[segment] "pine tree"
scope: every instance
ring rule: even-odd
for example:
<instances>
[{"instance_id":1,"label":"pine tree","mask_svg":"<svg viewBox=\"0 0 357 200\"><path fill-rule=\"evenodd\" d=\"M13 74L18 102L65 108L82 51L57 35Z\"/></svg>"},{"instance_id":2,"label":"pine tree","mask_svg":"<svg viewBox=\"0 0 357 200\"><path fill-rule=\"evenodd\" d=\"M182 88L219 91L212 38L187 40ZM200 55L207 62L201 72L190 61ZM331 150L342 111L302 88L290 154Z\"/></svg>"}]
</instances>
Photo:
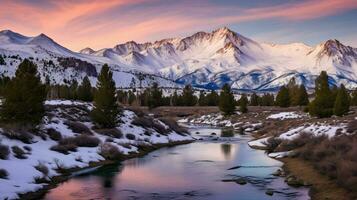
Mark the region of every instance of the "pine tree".
<instances>
[{"instance_id":1,"label":"pine tree","mask_svg":"<svg viewBox=\"0 0 357 200\"><path fill-rule=\"evenodd\" d=\"M195 95L194 96L194 92L191 85L186 85L183 90L182 97L183 102L184 106L192 106L196 105L197 101L197 99Z\"/></svg>"},{"instance_id":2,"label":"pine tree","mask_svg":"<svg viewBox=\"0 0 357 200\"><path fill-rule=\"evenodd\" d=\"M239 101L239 106L241 114L242 113L247 113L248 111L248 106L247 108L248 102L248 100L245 94L243 94L239 100L238 103Z\"/></svg>"},{"instance_id":3,"label":"pine tree","mask_svg":"<svg viewBox=\"0 0 357 200\"><path fill-rule=\"evenodd\" d=\"M304 85L302 84L301 84L298 90L297 95L297 105L301 106L305 106L309 104L309 101L307 92Z\"/></svg>"},{"instance_id":4,"label":"pine tree","mask_svg":"<svg viewBox=\"0 0 357 200\"><path fill-rule=\"evenodd\" d=\"M330 117L333 113L333 107L334 103L333 96L329 87L328 80L328 76L326 72L327 71L322 71L319 76L315 81L315 93L316 97L315 98L309 105L309 111L310 115L316 116L320 118L326 117Z\"/></svg>"},{"instance_id":5,"label":"pine tree","mask_svg":"<svg viewBox=\"0 0 357 200\"><path fill-rule=\"evenodd\" d=\"M94 108L91 114L92 119L96 125L100 128L111 128L116 126L117 122L117 117L120 112L119 105L118 107L116 96L115 97L116 92L115 83L112 77L112 73L109 68L107 64L104 64L98 77L97 88L94 94Z\"/></svg>"},{"instance_id":6,"label":"pine tree","mask_svg":"<svg viewBox=\"0 0 357 200\"><path fill-rule=\"evenodd\" d=\"M150 89L149 87L148 94L148 100L147 102L149 109L155 108L161 106L162 104L163 99L162 98L162 92L159 88L157 83L154 83Z\"/></svg>"},{"instance_id":7,"label":"pine tree","mask_svg":"<svg viewBox=\"0 0 357 200\"><path fill-rule=\"evenodd\" d=\"M208 93L206 97L207 101L207 106L218 106L219 104L219 96L216 91L212 90L209 94Z\"/></svg>"},{"instance_id":8,"label":"pine tree","mask_svg":"<svg viewBox=\"0 0 357 200\"><path fill-rule=\"evenodd\" d=\"M260 97L255 93L254 92L251 96L250 101L250 106L258 106L259 105Z\"/></svg>"},{"instance_id":9,"label":"pine tree","mask_svg":"<svg viewBox=\"0 0 357 200\"><path fill-rule=\"evenodd\" d=\"M179 97L176 90L175 89L174 93L171 98L171 105L174 106L180 106L178 105Z\"/></svg>"},{"instance_id":10,"label":"pine tree","mask_svg":"<svg viewBox=\"0 0 357 200\"><path fill-rule=\"evenodd\" d=\"M201 106L207 106L207 101L205 93L202 91L200 91L198 102L198 105Z\"/></svg>"},{"instance_id":11,"label":"pine tree","mask_svg":"<svg viewBox=\"0 0 357 200\"><path fill-rule=\"evenodd\" d=\"M220 94L219 103L219 109L226 115L232 115L235 110L235 102L233 94L229 85L227 84L225 84L222 88L222 90Z\"/></svg>"},{"instance_id":12,"label":"pine tree","mask_svg":"<svg viewBox=\"0 0 357 200\"><path fill-rule=\"evenodd\" d=\"M69 98L72 100L76 100L77 98L78 82L75 80L74 79L71 83L71 84L69 88Z\"/></svg>"},{"instance_id":13,"label":"pine tree","mask_svg":"<svg viewBox=\"0 0 357 200\"><path fill-rule=\"evenodd\" d=\"M349 111L350 102L349 95L344 85L342 83L340 87L338 90L335 102L333 111L336 116L341 116L345 114Z\"/></svg>"},{"instance_id":14,"label":"pine tree","mask_svg":"<svg viewBox=\"0 0 357 200\"><path fill-rule=\"evenodd\" d=\"M134 92L130 90L128 92L128 96L127 94L128 98L128 104L131 106L134 102L136 100L136 96Z\"/></svg>"},{"instance_id":15,"label":"pine tree","mask_svg":"<svg viewBox=\"0 0 357 200\"><path fill-rule=\"evenodd\" d=\"M45 85L42 84L40 78L37 74L37 66L32 62L27 59L24 59L16 71L14 78L10 80L5 89L4 96L4 101L1 112L1 120L5 122L25 124L34 125L38 124L41 120L45 112L43 103L46 97L46 90Z\"/></svg>"},{"instance_id":16,"label":"pine tree","mask_svg":"<svg viewBox=\"0 0 357 200\"><path fill-rule=\"evenodd\" d=\"M280 106L281 107L289 107L290 105L290 99L289 90L284 86L282 86L279 91L276 98L276 105Z\"/></svg>"},{"instance_id":17,"label":"pine tree","mask_svg":"<svg viewBox=\"0 0 357 200\"><path fill-rule=\"evenodd\" d=\"M88 77L86 76L85 76L81 84L78 88L77 95L79 100L80 100L84 101L89 102L93 101L92 87Z\"/></svg>"},{"instance_id":18,"label":"pine tree","mask_svg":"<svg viewBox=\"0 0 357 200\"><path fill-rule=\"evenodd\" d=\"M275 103L274 99L274 95L273 94L265 93L262 97L260 103L261 106L273 106Z\"/></svg>"},{"instance_id":19,"label":"pine tree","mask_svg":"<svg viewBox=\"0 0 357 200\"><path fill-rule=\"evenodd\" d=\"M295 77L291 78L288 84L287 83L287 87L289 92L289 106L297 106L299 103L299 87L296 83Z\"/></svg>"}]
</instances>

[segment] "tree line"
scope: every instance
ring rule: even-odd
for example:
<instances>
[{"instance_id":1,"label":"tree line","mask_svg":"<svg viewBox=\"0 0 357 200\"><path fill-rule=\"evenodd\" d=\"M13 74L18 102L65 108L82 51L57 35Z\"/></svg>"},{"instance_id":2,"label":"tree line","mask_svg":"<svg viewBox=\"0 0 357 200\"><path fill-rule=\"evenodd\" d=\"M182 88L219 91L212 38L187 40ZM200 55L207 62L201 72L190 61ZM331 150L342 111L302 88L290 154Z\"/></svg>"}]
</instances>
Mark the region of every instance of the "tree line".
<instances>
[{"instance_id":1,"label":"tree line","mask_svg":"<svg viewBox=\"0 0 357 200\"><path fill-rule=\"evenodd\" d=\"M153 84L151 88L146 88L143 92L139 92L134 89L129 91L117 90L109 67L105 64L98 75L96 88L92 86L88 77L84 77L83 81L79 84L75 81L68 85L51 85L48 81L42 83L37 71L37 65L28 59L24 59L19 65L13 78L4 77L0 77L0 94L3 98L0 113L0 119L2 123L38 124L41 120L45 111L44 106L44 102L48 97L78 100L93 102L94 108L90 114L97 127L102 128L114 127L118 120L118 115L121 111L119 102L127 104L131 104L136 101L142 106L147 106L151 109L157 107L165 105L180 106L218 106L221 111L227 115L234 114L237 105L242 113L248 112L248 105L255 106L272 106L274 105L283 107L296 106L304 106L309 113L313 116L322 117L329 117L333 115L341 116L347 113L350 105L357 105L357 92L355 91L350 95L343 84L339 87L329 87L327 72L322 71L315 82L315 98L310 102L304 85L297 85L295 79L291 79L287 85L281 87L276 97L272 94L265 94L260 96L254 93L251 95L249 101L246 94L242 94L239 100L236 100L232 91L229 85L225 84L219 94L215 91L207 92L201 91L197 98L194 90L190 85L186 85L183 89L181 95L176 92L169 96L165 96L157 83Z\"/></svg>"}]
</instances>

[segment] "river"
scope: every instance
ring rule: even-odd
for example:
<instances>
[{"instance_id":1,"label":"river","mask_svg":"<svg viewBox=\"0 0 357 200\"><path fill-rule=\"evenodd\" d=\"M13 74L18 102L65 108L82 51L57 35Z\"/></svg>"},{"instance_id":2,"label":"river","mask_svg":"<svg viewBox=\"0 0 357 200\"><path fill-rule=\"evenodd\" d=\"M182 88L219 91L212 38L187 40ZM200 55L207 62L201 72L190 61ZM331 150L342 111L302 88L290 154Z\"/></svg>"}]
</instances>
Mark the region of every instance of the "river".
<instances>
[{"instance_id":1,"label":"river","mask_svg":"<svg viewBox=\"0 0 357 200\"><path fill-rule=\"evenodd\" d=\"M220 128L190 127L191 134L202 139L192 143L159 149L143 157L127 160L119 164L100 167L94 171L83 175L73 177L48 192L44 199L49 200L72 200L105 199L217 199L228 200L232 199L249 200L272 199L308 199L308 188L294 188L287 185L282 178L270 175L281 167L282 163L267 156L264 151L252 149L246 143L252 138L247 135L236 135L232 138L219 138L210 134L215 133L219 136L221 132ZM274 191L272 196L266 194L266 191ZM232 180L246 180L240 184ZM234 170L229 168L240 166Z\"/></svg>"}]
</instances>

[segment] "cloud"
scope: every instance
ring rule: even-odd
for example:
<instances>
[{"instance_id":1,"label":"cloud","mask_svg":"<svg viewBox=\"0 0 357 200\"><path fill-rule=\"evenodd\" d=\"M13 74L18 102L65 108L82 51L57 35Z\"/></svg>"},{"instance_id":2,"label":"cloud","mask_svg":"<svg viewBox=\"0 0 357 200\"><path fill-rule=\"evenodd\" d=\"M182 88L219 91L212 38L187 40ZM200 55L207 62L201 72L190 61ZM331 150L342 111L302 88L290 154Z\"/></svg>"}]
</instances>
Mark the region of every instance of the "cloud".
<instances>
[{"instance_id":1,"label":"cloud","mask_svg":"<svg viewBox=\"0 0 357 200\"><path fill-rule=\"evenodd\" d=\"M3 0L0 10L0 29L12 29L19 32L33 35L44 32L69 48L77 50L89 45L95 48L99 48L111 46L118 42L123 42L129 40L136 40L143 41L159 39L168 36L181 35L185 33L205 29L212 29L221 26L246 22L270 19L284 21L302 21L320 18L336 14L357 8L357 0L309 0L294 2L290 2L272 6L246 7L240 7L239 2L235 5L226 5L222 3L214 3L204 0L197 0L193 1L187 0L176 1L172 0L68 0L61 1L49 0L36 0L32 1L20 0Z\"/></svg>"}]
</instances>

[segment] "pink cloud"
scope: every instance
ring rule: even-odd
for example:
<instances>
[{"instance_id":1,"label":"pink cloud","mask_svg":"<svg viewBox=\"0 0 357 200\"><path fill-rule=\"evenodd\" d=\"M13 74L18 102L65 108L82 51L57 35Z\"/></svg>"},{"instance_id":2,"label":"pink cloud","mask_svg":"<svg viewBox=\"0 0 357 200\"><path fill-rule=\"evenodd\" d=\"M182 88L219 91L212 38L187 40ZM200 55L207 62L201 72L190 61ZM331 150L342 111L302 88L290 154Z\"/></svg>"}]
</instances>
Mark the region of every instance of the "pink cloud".
<instances>
[{"instance_id":1,"label":"pink cloud","mask_svg":"<svg viewBox=\"0 0 357 200\"><path fill-rule=\"evenodd\" d=\"M294 3L287 3L279 5L253 8L244 8L237 6L216 5L204 0L190 1L178 1L172 4L161 4L159 0L155 0L156 4L146 7L140 5L154 2L146 0L107 0L69 1L71 0L59 1L51 0L49 6L40 6L33 4L10 0L4 0L0 9L0 29L12 29L21 33L35 35L41 32L48 34L60 43L72 49L78 50L86 46L97 48L110 47L119 42L124 42L128 40L137 40L141 41L154 40L168 36L172 36L203 29L210 29L229 24L266 19L274 19L296 21L300 21L324 17L357 8L357 0L311 0ZM139 6L133 10L125 10L122 14L114 9L124 8L130 6Z\"/></svg>"}]
</instances>

